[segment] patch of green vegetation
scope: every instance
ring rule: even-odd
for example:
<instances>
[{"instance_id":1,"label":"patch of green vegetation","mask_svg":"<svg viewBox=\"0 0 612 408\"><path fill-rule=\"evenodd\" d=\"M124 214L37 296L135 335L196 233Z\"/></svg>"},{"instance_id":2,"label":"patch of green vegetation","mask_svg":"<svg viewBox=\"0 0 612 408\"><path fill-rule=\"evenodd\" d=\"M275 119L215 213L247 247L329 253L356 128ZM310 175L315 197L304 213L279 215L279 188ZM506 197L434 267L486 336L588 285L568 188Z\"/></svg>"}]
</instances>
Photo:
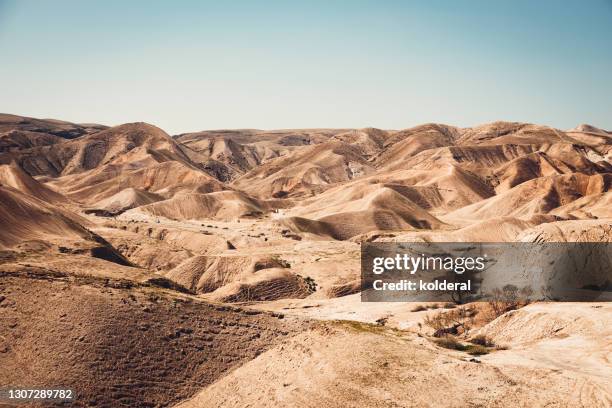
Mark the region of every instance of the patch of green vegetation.
<instances>
[{"instance_id":1,"label":"patch of green vegetation","mask_svg":"<svg viewBox=\"0 0 612 408\"><path fill-rule=\"evenodd\" d=\"M401 338L404 338L407 333L401 330L376 323L369 323L347 320L336 320L331 322L332 324L340 326L343 328L347 328L361 333L369 333L381 335L390 335Z\"/></svg>"},{"instance_id":2,"label":"patch of green vegetation","mask_svg":"<svg viewBox=\"0 0 612 408\"><path fill-rule=\"evenodd\" d=\"M345 320L336 321L343 326L359 332L375 333L379 334L385 331L387 329L382 326L374 324L362 322Z\"/></svg>"},{"instance_id":3,"label":"patch of green vegetation","mask_svg":"<svg viewBox=\"0 0 612 408\"><path fill-rule=\"evenodd\" d=\"M493 348L478 344L465 344L460 341L456 338L452 336L446 336L434 340L434 343L440 347L453 350L462 351L467 353L471 355L481 355L488 354Z\"/></svg>"},{"instance_id":4,"label":"patch of green vegetation","mask_svg":"<svg viewBox=\"0 0 612 408\"><path fill-rule=\"evenodd\" d=\"M438 338L434 340L434 343L439 346L448 349L456 350L461 351L466 351L466 346L454 337L450 336L446 336L444 337Z\"/></svg>"},{"instance_id":5,"label":"patch of green vegetation","mask_svg":"<svg viewBox=\"0 0 612 408\"><path fill-rule=\"evenodd\" d=\"M490 348L485 347L480 345L467 345L466 352L471 355L477 355L475 356L487 354L490 352Z\"/></svg>"},{"instance_id":6,"label":"patch of green vegetation","mask_svg":"<svg viewBox=\"0 0 612 408\"><path fill-rule=\"evenodd\" d=\"M485 335L483 334L479 334L469 339L469 342L475 345L478 345L486 347L494 347L495 345L491 339Z\"/></svg>"}]
</instances>

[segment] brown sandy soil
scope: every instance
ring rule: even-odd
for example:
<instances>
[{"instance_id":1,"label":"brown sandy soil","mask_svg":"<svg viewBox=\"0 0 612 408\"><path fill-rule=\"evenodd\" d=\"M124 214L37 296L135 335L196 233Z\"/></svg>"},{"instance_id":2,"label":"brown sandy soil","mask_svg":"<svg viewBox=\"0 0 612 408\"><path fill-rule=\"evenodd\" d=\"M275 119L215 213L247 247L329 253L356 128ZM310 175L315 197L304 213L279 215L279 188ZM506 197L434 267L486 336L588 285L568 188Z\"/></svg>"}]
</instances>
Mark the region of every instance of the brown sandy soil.
<instances>
[{"instance_id":1,"label":"brown sandy soil","mask_svg":"<svg viewBox=\"0 0 612 408\"><path fill-rule=\"evenodd\" d=\"M576 344L560 361L556 359L566 348L522 347L516 350L499 351L486 356L474 358L463 353L437 348L427 340L418 336L379 327L347 322L335 324L299 335L256 358L178 406L183 407L228 407L257 406L265 407L284 406L307 407L330 406L414 407L517 406L607 406L612 403L609 369L597 370L597 364L606 363L605 355L596 356L584 366L575 363L593 355ZM600 339L599 348L610 351L610 343L602 344Z\"/></svg>"},{"instance_id":2,"label":"brown sandy soil","mask_svg":"<svg viewBox=\"0 0 612 408\"><path fill-rule=\"evenodd\" d=\"M497 122L466 129L434 123L403 130L358 129L228 130L204 131L172 137L153 125L137 123L111 127L0 114L0 320L0 385L67 385L78 391L77 406L302 406L513 406L611 406L611 310L607 304L538 303L480 321L456 339L464 343L480 332L504 350L490 348L488 355L476 357L437 346L424 319L448 311L440 305L409 303L364 303L360 302L360 243L376 241L415 242L612 242L611 186L612 182L612 133L586 124L567 131L534 124Z\"/></svg>"},{"instance_id":3,"label":"brown sandy soil","mask_svg":"<svg viewBox=\"0 0 612 408\"><path fill-rule=\"evenodd\" d=\"M59 385L74 389L77 394L77 406L164 406L189 396L202 387L212 383L229 370L251 359L300 329L301 324L294 320L283 319L279 316L206 303L194 297L181 295L169 290L122 281L94 278L78 278L26 271L4 275L0 281L0 317L3 323L0 329L0 356L3 368L0 372L0 383L24 387L39 385Z\"/></svg>"}]
</instances>

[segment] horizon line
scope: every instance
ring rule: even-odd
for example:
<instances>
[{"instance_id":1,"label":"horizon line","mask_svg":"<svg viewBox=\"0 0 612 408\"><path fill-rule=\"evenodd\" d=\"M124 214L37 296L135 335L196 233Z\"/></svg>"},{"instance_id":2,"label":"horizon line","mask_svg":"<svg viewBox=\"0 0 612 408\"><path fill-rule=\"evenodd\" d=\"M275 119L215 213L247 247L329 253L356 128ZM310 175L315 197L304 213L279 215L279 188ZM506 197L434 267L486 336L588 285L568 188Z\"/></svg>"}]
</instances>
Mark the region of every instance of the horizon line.
<instances>
[{"instance_id":1,"label":"horizon line","mask_svg":"<svg viewBox=\"0 0 612 408\"><path fill-rule=\"evenodd\" d=\"M460 129L471 129L482 126L498 123L508 123L541 126L566 132L571 131L581 126L589 126L605 132L610 133L608 129L584 122L578 124L572 128L566 129L545 124L510 120L495 120L482 122L471 126L461 126L450 124L443 122L421 122L412 126L397 128L389 128L373 126L341 127L328 127L324 126L306 127L274 127L270 128L250 127L225 127L207 128L191 131L174 133L166 131L164 127L147 121L141 120L131 121L110 125L98 122L84 121L74 121L49 117L42 117L28 116L12 113L0 112L0 115L5 115L38 120L57 121L69 123L77 125L99 125L111 128L129 124L143 123L154 126L162 130L166 133L172 136L179 136L193 133L223 131L262 131L266 132L277 131L321 130L350 130L373 129L395 132L412 129L422 126L431 125L438 125L452 127Z\"/></svg>"}]
</instances>

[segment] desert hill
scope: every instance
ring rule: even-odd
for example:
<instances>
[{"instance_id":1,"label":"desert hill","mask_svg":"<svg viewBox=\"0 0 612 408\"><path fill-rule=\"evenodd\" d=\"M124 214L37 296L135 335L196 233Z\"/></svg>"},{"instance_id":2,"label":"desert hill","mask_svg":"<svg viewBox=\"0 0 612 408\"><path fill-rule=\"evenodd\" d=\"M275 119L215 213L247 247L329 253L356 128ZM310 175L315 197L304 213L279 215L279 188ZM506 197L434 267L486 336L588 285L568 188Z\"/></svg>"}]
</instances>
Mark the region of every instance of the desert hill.
<instances>
[{"instance_id":1,"label":"desert hill","mask_svg":"<svg viewBox=\"0 0 612 408\"><path fill-rule=\"evenodd\" d=\"M229 220L246 217L258 217L276 208L282 208L282 203L277 200L259 200L239 191L221 191L206 193L177 193L170 199L151 204L141 206L137 211L157 216L165 217L170 219L201 220L212 219Z\"/></svg>"},{"instance_id":2,"label":"desert hill","mask_svg":"<svg viewBox=\"0 0 612 408\"><path fill-rule=\"evenodd\" d=\"M8 165L0 165L0 185L11 187L28 195L33 196L50 203L57 203L66 202L66 198L60 194L34 179L15 163Z\"/></svg>"},{"instance_id":3,"label":"desert hill","mask_svg":"<svg viewBox=\"0 0 612 408\"><path fill-rule=\"evenodd\" d=\"M99 211L102 213L110 215L116 215L133 208L142 206L163 200L164 198L157 194L147 191L131 187L129 187L111 196L100 201L92 205L93 209L89 211L94 212Z\"/></svg>"},{"instance_id":4,"label":"desert hill","mask_svg":"<svg viewBox=\"0 0 612 408\"><path fill-rule=\"evenodd\" d=\"M587 175L579 173L572 173L555 176L550 176L533 179L488 199L459 209L446 215L447 219L464 220L477 220L488 219L496 217L513 216L528 218L538 214L546 214L558 207L566 205L581 198L595 194L600 194L609 190L612 178L612 174L608 173L593 175Z\"/></svg>"},{"instance_id":5,"label":"desert hill","mask_svg":"<svg viewBox=\"0 0 612 408\"><path fill-rule=\"evenodd\" d=\"M283 344L271 349L222 378L178 406L182 408L211 407L239 407L247 405L270 407L285 405L299 407L337 406L346 407L365 405L374 407L401 406L411 407L556 405L607 406L611 402L609 374L611 370L604 357L611 348L595 333L609 333L609 305L595 310L592 305L543 304L531 306L503 316L481 329L499 344L514 344L514 348L471 359L461 357L459 352L435 348L420 336L373 325L345 321L300 334ZM406 396L407 387L416 390ZM384 376L384 381L372 379Z\"/></svg>"},{"instance_id":6,"label":"desert hill","mask_svg":"<svg viewBox=\"0 0 612 408\"><path fill-rule=\"evenodd\" d=\"M611 242L612 238L612 225L608 219L596 219L592 220L564 220L556 222L546 223L527 229L516 235L515 240L522 242Z\"/></svg>"},{"instance_id":7,"label":"desert hill","mask_svg":"<svg viewBox=\"0 0 612 408\"><path fill-rule=\"evenodd\" d=\"M438 168L430 170L401 170L385 172L378 172L368 177L364 177L329 190L317 197L331 196L335 193L339 197L351 191L368 190L372 184L376 184L382 187L391 188L417 204L424 209L436 213L443 213L475 203L495 195L495 192L490 181L457 165L442 165ZM305 203L320 199L316 197L305 201Z\"/></svg>"},{"instance_id":8,"label":"desert hill","mask_svg":"<svg viewBox=\"0 0 612 408\"><path fill-rule=\"evenodd\" d=\"M554 214L559 214L560 216L572 219L581 219L596 218L607 219L612 218L612 193L608 190L607 192L592 194L586 196L578 199L570 203L557 208L550 213Z\"/></svg>"},{"instance_id":9,"label":"desert hill","mask_svg":"<svg viewBox=\"0 0 612 408\"><path fill-rule=\"evenodd\" d=\"M499 167L493 175L496 191L501 192L509 189L529 180L541 177L563 174L572 173L576 168L550 156L540 150L534 153L519 157ZM578 169L581 173L594 174L601 168L586 159Z\"/></svg>"},{"instance_id":10,"label":"desert hill","mask_svg":"<svg viewBox=\"0 0 612 408\"><path fill-rule=\"evenodd\" d=\"M22 165L21 156L30 149L39 154L53 146L87 135L99 132L107 128L106 126L94 124L76 124L68 122L50 119L38 119L6 114L0 114L0 164L10 164L15 158ZM33 169L28 170L32 176L41 173ZM42 162L46 161L41 158Z\"/></svg>"},{"instance_id":11,"label":"desert hill","mask_svg":"<svg viewBox=\"0 0 612 408\"><path fill-rule=\"evenodd\" d=\"M570 135L575 139L582 141L584 143L595 145L602 145L609 144L612 137L612 132L601 129L591 125L586 124L582 124L572 129L565 132Z\"/></svg>"},{"instance_id":12,"label":"desert hill","mask_svg":"<svg viewBox=\"0 0 612 408\"><path fill-rule=\"evenodd\" d=\"M484 221L512 234L525 222L535 225L556 220L605 218L609 177L612 173L610 132L584 124L566 132L545 126L511 122L496 122L465 129L439 124L427 124L404 130L356 129L317 129L266 131L248 129L195 132L171 137L159 128L143 123L134 123L107 128L5 115L2 122L6 128L33 131L47 129L53 137L67 129L82 134L45 146L31 146L0 154L0 160L14 163L3 172L6 184L53 203L66 198L89 213L110 216L125 213L124 219L190 221L256 219L277 231L285 231L283 237L345 240L387 233L398 235L408 233L430 239L448 234L468 236L477 230L471 226ZM243 238L232 236L234 243L242 242Z\"/></svg>"},{"instance_id":13,"label":"desert hill","mask_svg":"<svg viewBox=\"0 0 612 408\"><path fill-rule=\"evenodd\" d=\"M304 207L297 207L288 211L288 215L314 220L323 225L329 226L323 232L331 232L331 236L340 239L345 239L374 230L402 230L416 228L432 229L441 227L443 223L430 214L414 202L398 188L375 184L364 185L358 185L354 188L347 188L340 191L330 190L321 194ZM316 233L316 223L310 223L308 227L293 219L294 230L298 231L306 226L305 232Z\"/></svg>"},{"instance_id":14,"label":"desert hill","mask_svg":"<svg viewBox=\"0 0 612 408\"><path fill-rule=\"evenodd\" d=\"M0 114L0 135L5 135L14 132L18 133L23 132L28 134L49 135L64 139L73 139L84 135L98 132L107 128L107 126L96 124L77 124L54 119L39 119L8 114Z\"/></svg>"},{"instance_id":15,"label":"desert hill","mask_svg":"<svg viewBox=\"0 0 612 408\"><path fill-rule=\"evenodd\" d=\"M199 141L212 140L230 140L243 145L264 143L272 145L289 147L294 146L301 146L321 143L328 140L335 135L348 131L348 129L295 129L273 130L242 129L228 130L208 130L197 132L182 134L175 136L176 140L188 146L193 143L197 144Z\"/></svg>"},{"instance_id":16,"label":"desert hill","mask_svg":"<svg viewBox=\"0 0 612 408\"><path fill-rule=\"evenodd\" d=\"M288 196L307 196L331 184L348 181L366 174L371 174L374 170L370 163L361 155L359 149L343 142L331 141L313 146L309 146L265 163L239 178L232 184L236 187L256 196L281 198Z\"/></svg>"},{"instance_id":17,"label":"desert hill","mask_svg":"<svg viewBox=\"0 0 612 408\"><path fill-rule=\"evenodd\" d=\"M125 407L144 406L168 406L192 395L200 389L282 341L300 331L303 324L292 319L280 319L273 314L249 311L204 302L196 298L150 285L127 285L119 280L81 279L72 283L60 275L47 275L26 268L21 271L2 276L0 286L4 324L0 328L0 345L3 369L0 378L3 384L24 384L29 382L44 384L60 383L79 392L76 405ZM39 279L27 278L28 273Z\"/></svg>"},{"instance_id":18,"label":"desert hill","mask_svg":"<svg viewBox=\"0 0 612 408\"><path fill-rule=\"evenodd\" d=\"M47 239L58 240L62 238L76 240L84 238L89 235L86 229L79 224L77 216L54 207L45 202L7 186L0 186L0 222L2 226L0 233L0 246L11 247L28 240Z\"/></svg>"},{"instance_id":19,"label":"desert hill","mask_svg":"<svg viewBox=\"0 0 612 408\"><path fill-rule=\"evenodd\" d=\"M177 191L187 190L208 192L221 190L225 188L215 179L199 168L197 164L191 161L182 147L160 129L146 124L137 123L119 126L50 146L25 149L17 153L0 155L0 161L10 157L32 176L44 176L53 188L76 201L90 205L108 199L126 189L131 188L170 197Z\"/></svg>"},{"instance_id":20,"label":"desert hill","mask_svg":"<svg viewBox=\"0 0 612 408\"><path fill-rule=\"evenodd\" d=\"M0 135L0 153L15 152L24 149L40 146L46 146L64 142L66 140L61 137L52 134L26 131L9 131Z\"/></svg>"},{"instance_id":21,"label":"desert hill","mask_svg":"<svg viewBox=\"0 0 612 408\"><path fill-rule=\"evenodd\" d=\"M536 124L495 122L468 128L432 123L400 130L360 129L213 130L170 136L160 128L141 122L109 127L0 114L0 312L9 324L0 325L1 383L62 384L80 389L79 406L356 406L420 406L434 400L433 406L531 406L539 402L555 406L610 406L606 333L610 309L600 304L541 303L492 315L483 305L471 305L475 324L452 338L467 344L477 332L490 337L496 346L484 346L488 355L470 356L471 345L445 350L427 326L428 318L460 307L452 304L361 303L360 298L360 246L365 242L612 242L612 132L585 124L566 131ZM419 390L407 403L406 384Z\"/></svg>"},{"instance_id":22,"label":"desert hill","mask_svg":"<svg viewBox=\"0 0 612 408\"><path fill-rule=\"evenodd\" d=\"M373 158L380 153L384 149L389 138L389 132L384 130L373 128L366 128L364 129L356 129L336 134L332 138L333 140L337 140L351 145L359 149L363 157L367 159Z\"/></svg>"},{"instance_id":23,"label":"desert hill","mask_svg":"<svg viewBox=\"0 0 612 408\"><path fill-rule=\"evenodd\" d=\"M608 219L612 143L609 132L585 124L566 131L539 125L510 122L495 122L471 128L461 128L439 124L428 124L401 130L362 129L232 130L204 131L171 137L162 130L146 123L132 123L109 128L3 115L3 129L26 132L48 131L47 136L62 139L44 146L25 146L0 153L0 161L11 161L2 170L3 183L49 203L67 202L71 210L86 213L94 224L105 218L121 216L117 226L125 227L124 222L153 223L153 227L108 234L108 241L117 243L139 265L167 270L191 256L208 255L234 247L240 250L261 248L280 248L301 241L350 240L356 242L373 239L462 240L510 240L527 229L564 220ZM151 229L159 242L140 245L130 244L131 237ZM168 254L168 262L155 261L155 250ZM70 139L60 136L65 129L71 130ZM207 222L228 223L222 227L212 224L203 229Z\"/></svg>"},{"instance_id":24,"label":"desert hill","mask_svg":"<svg viewBox=\"0 0 612 408\"><path fill-rule=\"evenodd\" d=\"M570 137L562 131L545 126L531 124L512 122L495 122L464 130L457 141L457 145L477 145L524 144L535 145L555 143L578 143L578 141Z\"/></svg>"},{"instance_id":25,"label":"desert hill","mask_svg":"<svg viewBox=\"0 0 612 408\"><path fill-rule=\"evenodd\" d=\"M168 198L181 191L205 192L219 191L225 189L224 185L204 172L193 168L178 161L163 161L141 166L128 163L124 165L107 165L82 174L72 175L54 179L48 183L72 199L90 205L111 197L128 188L132 188L153 193Z\"/></svg>"},{"instance_id":26,"label":"desert hill","mask_svg":"<svg viewBox=\"0 0 612 408\"><path fill-rule=\"evenodd\" d=\"M459 135L458 129L444 125L432 124L427 124L412 128L391 133L384 142L384 150L382 150L375 160L378 167L390 167L397 166L408 158L426 150L454 145L456 140Z\"/></svg>"},{"instance_id":27,"label":"desert hill","mask_svg":"<svg viewBox=\"0 0 612 408\"><path fill-rule=\"evenodd\" d=\"M185 156L175 142L164 132L160 129L144 123L133 123L119 126L72 139L68 141L47 146L29 148L8 154L0 154L0 159L5 160L9 157L13 157L31 176L45 175L54 177L79 173L106 165L113 164L120 164L130 161L143 164L151 161L174 160L186 160Z\"/></svg>"},{"instance_id":28,"label":"desert hill","mask_svg":"<svg viewBox=\"0 0 612 408\"><path fill-rule=\"evenodd\" d=\"M309 145L323 143L342 131L334 129L314 129L266 131L260 130L245 129L241 130L228 130L206 131L176 135L176 140L197 154L193 159L202 164L208 172L224 182L228 182L251 170L266 161L286 154L297 148Z\"/></svg>"}]
</instances>

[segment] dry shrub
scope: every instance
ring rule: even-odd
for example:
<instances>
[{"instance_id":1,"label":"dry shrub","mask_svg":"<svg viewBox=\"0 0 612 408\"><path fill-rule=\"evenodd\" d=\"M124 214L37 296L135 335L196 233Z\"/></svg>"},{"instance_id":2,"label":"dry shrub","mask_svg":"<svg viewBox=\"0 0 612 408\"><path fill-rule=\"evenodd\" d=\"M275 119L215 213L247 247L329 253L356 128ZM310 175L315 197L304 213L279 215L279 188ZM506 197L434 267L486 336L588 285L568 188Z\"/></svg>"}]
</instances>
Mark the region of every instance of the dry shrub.
<instances>
[{"instance_id":1,"label":"dry shrub","mask_svg":"<svg viewBox=\"0 0 612 408\"><path fill-rule=\"evenodd\" d=\"M478 345L485 347L494 347L495 345L491 339L485 335L483 334L479 334L470 339L469 342L473 344Z\"/></svg>"},{"instance_id":2,"label":"dry shrub","mask_svg":"<svg viewBox=\"0 0 612 408\"><path fill-rule=\"evenodd\" d=\"M474 318L478 312L473 306L465 306L445 311L441 311L424 319L424 323L428 326L434 329L434 337L442 337L449 334L458 334L460 327L464 333L473 326Z\"/></svg>"},{"instance_id":3,"label":"dry shrub","mask_svg":"<svg viewBox=\"0 0 612 408\"><path fill-rule=\"evenodd\" d=\"M388 321L388 317L381 317L375 321L376 325L380 326L384 326L386 325Z\"/></svg>"},{"instance_id":4,"label":"dry shrub","mask_svg":"<svg viewBox=\"0 0 612 408\"><path fill-rule=\"evenodd\" d=\"M490 348L482 345L474 344L465 344L461 343L458 339L452 336L445 336L434 340L434 343L439 346L448 349L467 352L468 354L477 356L487 354L490 352Z\"/></svg>"},{"instance_id":5,"label":"dry shrub","mask_svg":"<svg viewBox=\"0 0 612 408\"><path fill-rule=\"evenodd\" d=\"M466 350L468 354L473 355L482 355L487 354L489 353L489 349L481 345L470 345L472 346L467 346Z\"/></svg>"},{"instance_id":6,"label":"dry shrub","mask_svg":"<svg viewBox=\"0 0 612 408\"><path fill-rule=\"evenodd\" d=\"M445 336L434 340L434 343L439 346L444 348L461 351L465 351L466 350L466 346L464 345L454 337L452 336Z\"/></svg>"},{"instance_id":7,"label":"dry shrub","mask_svg":"<svg viewBox=\"0 0 612 408\"><path fill-rule=\"evenodd\" d=\"M436 303L432 304L426 305L419 305L412 309L411 311L414 312L424 311L430 309L431 309L435 310L440 308L440 305Z\"/></svg>"},{"instance_id":8,"label":"dry shrub","mask_svg":"<svg viewBox=\"0 0 612 408\"><path fill-rule=\"evenodd\" d=\"M517 308L517 301L518 293L517 288L511 285L507 285L502 289L496 288L492 293L491 299L488 302L489 305L495 316L500 316L508 311L513 310Z\"/></svg>"},{"instance_id":9,"label":"dry shrub","mask_svg":"<svg viewBox=\"0 0 612 408\"><path fill-rule=\"evenodd\" d=\"M487 302L493 316L492 316L491 320L495 319L507 312L521 308L529 304L529 298L533 292L530 287L526 286L524 288L520 289L513 285L507 285L502 288L493 290L491 297Z\"/></svg>"},{"instance_id":10,"label":"dry shrub","mask_svg":"<svg viewBox=\"0 0 612 408\"><path fill-rule=\"evenodd\" d=\"M511 310L515 310L528 304L532 291L530 287L525 287L521 289L513 285L508 284L501 289L497 288L493 290L491 298L488 300L488 304L492 312L494 318L496 318Z\"/></svg>"}]
</instances>

